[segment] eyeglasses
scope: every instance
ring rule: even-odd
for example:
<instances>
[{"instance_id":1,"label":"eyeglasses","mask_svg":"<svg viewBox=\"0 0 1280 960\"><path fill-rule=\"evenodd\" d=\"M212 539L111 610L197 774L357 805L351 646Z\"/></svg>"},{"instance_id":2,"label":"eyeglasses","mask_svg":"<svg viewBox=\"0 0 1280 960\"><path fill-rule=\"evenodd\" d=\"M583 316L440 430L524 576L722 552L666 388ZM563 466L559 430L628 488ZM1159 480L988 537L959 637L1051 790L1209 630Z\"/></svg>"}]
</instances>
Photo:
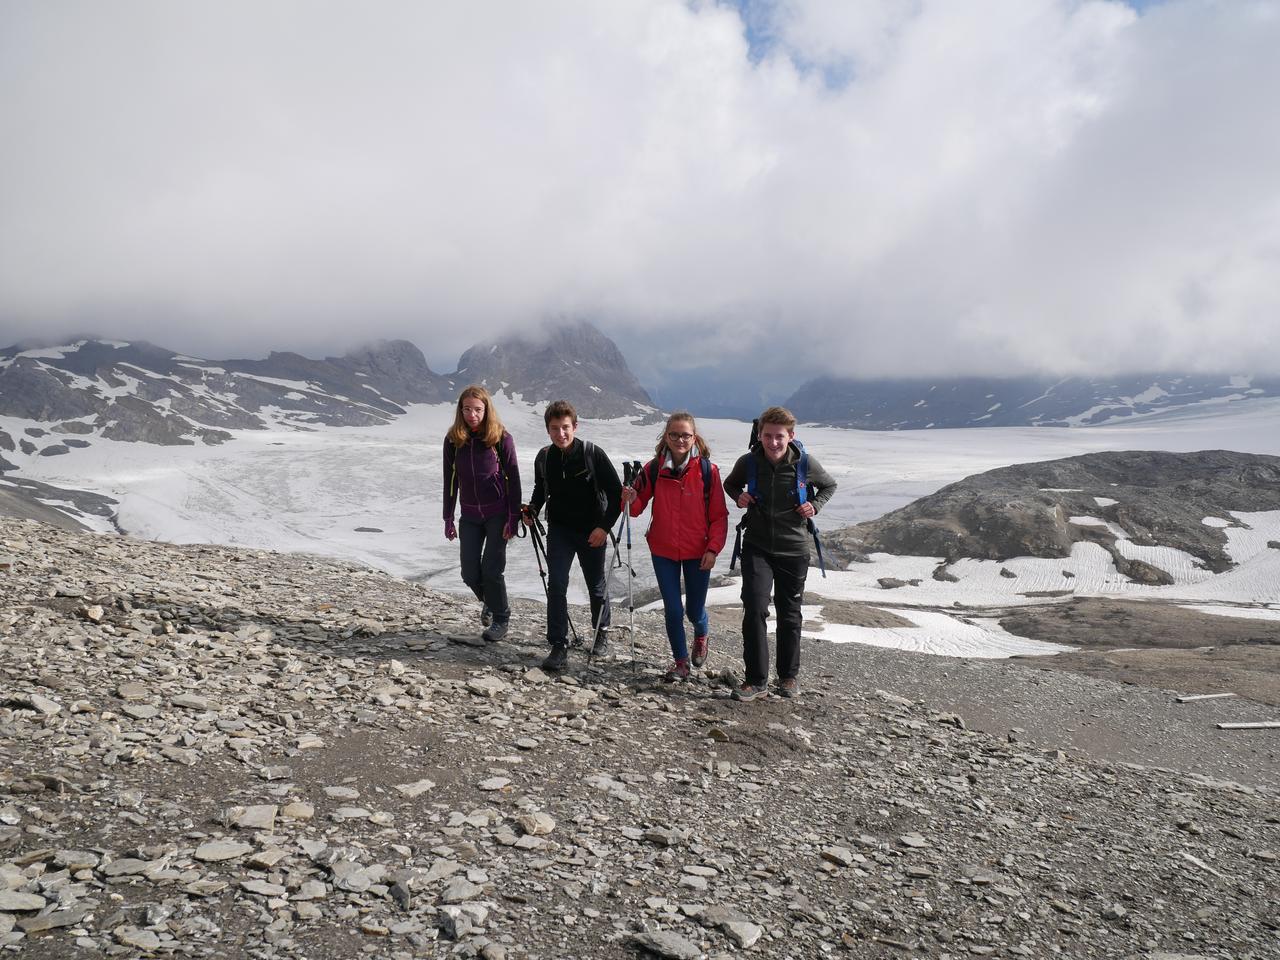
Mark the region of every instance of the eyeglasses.
<instances>
[{"instance_id":1,"label":"eyeglasses","mask_svg":"<svg viewBox=\"0 0 1280 960\"><path fill-rule=\"evenodd\" d=\"M667 432L667 438L672 442L690 442L695 436L691 433L687 433Z\"/></svg>"}]
</instances>

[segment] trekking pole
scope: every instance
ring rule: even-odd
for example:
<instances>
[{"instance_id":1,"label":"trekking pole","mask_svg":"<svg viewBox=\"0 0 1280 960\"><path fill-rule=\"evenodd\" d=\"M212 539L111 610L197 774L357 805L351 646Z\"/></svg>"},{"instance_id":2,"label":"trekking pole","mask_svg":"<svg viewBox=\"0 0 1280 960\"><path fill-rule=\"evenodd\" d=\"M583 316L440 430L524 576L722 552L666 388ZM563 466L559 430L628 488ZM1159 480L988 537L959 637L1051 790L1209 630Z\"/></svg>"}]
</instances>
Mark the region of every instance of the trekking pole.
<instances>
[{"instance_id":1,"label":"trekking pole","mask_svg":"<svg viewBox=\"0 0 1280 960\"><path fill-rule=\"evenodd\" d=\"M630 574L627 579L628 595L629 628L631 647L633 676L637 671L636 656L636 643L634 623L634 598L633 587L634 571L631 554L632 548L630 503L624 513L624 522L626 534L627 567ZM628 487L634 488L635 479L640 473L642 466L639 461L624 462L624 476Z\"/></svg>"}]
</instances>

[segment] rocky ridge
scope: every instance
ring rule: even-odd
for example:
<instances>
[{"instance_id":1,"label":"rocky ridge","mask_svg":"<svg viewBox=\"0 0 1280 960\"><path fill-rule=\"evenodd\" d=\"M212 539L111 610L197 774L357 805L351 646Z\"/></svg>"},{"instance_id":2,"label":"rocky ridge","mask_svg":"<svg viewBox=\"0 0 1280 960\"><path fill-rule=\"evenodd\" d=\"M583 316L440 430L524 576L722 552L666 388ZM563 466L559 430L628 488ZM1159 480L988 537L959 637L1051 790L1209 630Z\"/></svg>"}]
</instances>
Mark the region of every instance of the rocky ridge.
<instances>
[{"instance_id":1,"label":"rocky ridge","mask_svg":"<svg viewBox=\"0 0 1280 960\"><path fill-rule=\"evenodd\" d=\"M1119 532L1138 545L1172 547L1197 557L1207 569L1219 573L1231 567L1225 530L1242 524L1232 513L1280 509L1280 458L1227 451L1184 453L1125 451L1096 453L1043 462L1015 465L968 477L875 520L835 531L824 537L824 548L840 561L856 560L870 552L939 557L948 563L967 557L1001 561L1024 556L1055 558L1069 557L1074 542L1094 542L1107 549L1122 574L1144 583L1170 583L1167 573L1149 564L1127 558L1115 547ZM1204 518L1218 518L1220 526L1205 525Z\"/></svg>"},{"instance_id":2,"label":"rocky ridge","mask_svg":"<svg viewBox=\"0 0 1280 960\"><path fill-rule=\"evenodd\" d=\"M0 519L0 906L0 943L35 958L79 955L485 957L973 956L1272 957L1280 950L1276 794L1200 776L1088 760L969 730L963 717L863 684L840 656L802 699L736 705L715 670L677 688L658 683L661 616L638 616L640 669L615 658L551 678L539 671L541 604L519 603L511 643L480 642L474 605L361 567L307 557L206 546L169 546Z\"/></svg>"},{"instance_id":3,"label":"rocky ridge","mask_svg":"<svg viewBox=\"0 0 1280 960\"><path fill-rule=\"evenodd\" d=\"M1029 376L1013 378L988 377L856 380L838 377L820 377L806 382L784 402L803 421L872 430L951 428L979 426L1065 426L1088 425L1191 408L1203 404L1235 403L1280 395L1280 379L1273 377L1155 373L1110 378Z\"/></svg>"}]
</instances>

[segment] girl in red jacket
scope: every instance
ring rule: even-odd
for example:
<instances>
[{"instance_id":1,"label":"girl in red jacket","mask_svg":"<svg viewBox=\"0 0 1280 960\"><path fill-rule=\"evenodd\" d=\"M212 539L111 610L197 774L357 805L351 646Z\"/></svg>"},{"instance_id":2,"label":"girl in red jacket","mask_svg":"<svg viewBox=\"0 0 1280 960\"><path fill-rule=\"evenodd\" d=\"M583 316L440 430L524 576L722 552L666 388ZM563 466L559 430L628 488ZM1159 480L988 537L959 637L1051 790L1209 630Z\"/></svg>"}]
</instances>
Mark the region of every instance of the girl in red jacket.
<instances>
[{"instance_id":1,"label":"girl in red jacket","mask_svg":"<svg viewBox=\"0 0 1280 960\"><path fill-rule=\"evenodd\" d=\"M715 557L724 548L728 526L728 512L717 466L711 463L709 445L698 433L692 414L681 411L671 414L657 443L655 458L646 464L633 486L623 490L623 502L630 505L630 515L637 518L651 499L654 505L647 536L656 577L663 599L666 627L674 661L664 678L669 681L688 679L691 665L701 667L707 659L709 640L705 601ZM688 651L684 622L686 613L695 630L691 659ZM681 573L685 584L684 605L681 596Z\"/></svg>"}]
</instances>

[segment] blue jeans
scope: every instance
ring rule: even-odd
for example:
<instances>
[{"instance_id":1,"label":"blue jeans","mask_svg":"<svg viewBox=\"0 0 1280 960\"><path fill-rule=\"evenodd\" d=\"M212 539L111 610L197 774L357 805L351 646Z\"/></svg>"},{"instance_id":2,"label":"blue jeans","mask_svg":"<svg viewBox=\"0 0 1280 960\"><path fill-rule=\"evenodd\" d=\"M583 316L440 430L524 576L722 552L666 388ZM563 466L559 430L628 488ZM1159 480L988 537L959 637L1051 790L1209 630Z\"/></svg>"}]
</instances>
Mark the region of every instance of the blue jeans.
<instances>
[{"instance_id":1,"label":"blue jeans","mask_svg":"<svg viewBox=\"0 0 1280 960\"><path fill-rule=\"evenodd\" d=\"M684 576L688 620L694 625L696 637L708 634L708 617L705 606L711 572L699 569L701 558L679 561L653 555L651 559L663 601L666 630L674 659L683 660L689 657L684 621L686 611L681 599L681 572Z\"/></svg>"}]
</instances>

